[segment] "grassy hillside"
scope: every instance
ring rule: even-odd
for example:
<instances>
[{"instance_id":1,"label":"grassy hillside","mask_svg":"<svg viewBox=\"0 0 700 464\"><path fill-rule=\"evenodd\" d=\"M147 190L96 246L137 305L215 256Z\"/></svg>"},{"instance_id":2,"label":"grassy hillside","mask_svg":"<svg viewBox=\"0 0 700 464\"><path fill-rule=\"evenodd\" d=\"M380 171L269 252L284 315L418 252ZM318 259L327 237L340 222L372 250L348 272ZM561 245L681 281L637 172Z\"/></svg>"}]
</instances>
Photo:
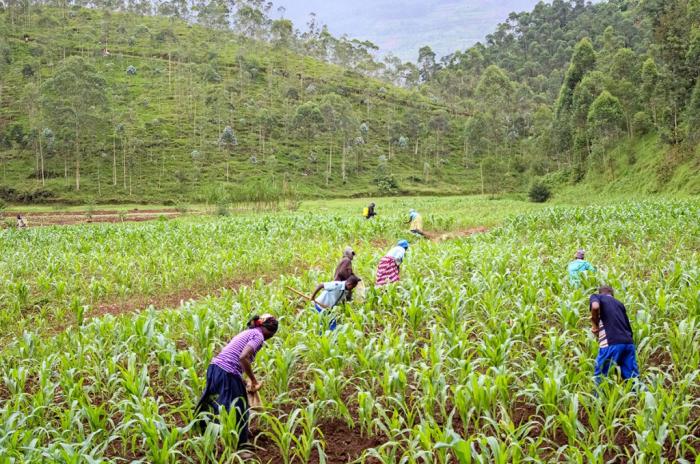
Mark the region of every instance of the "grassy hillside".
<instances>
[{"instance_id":1,"label":"grassy hillside","mask_svg":"<svg viewBox=\"0 0 700 464\"><path fill-rule=\"evenodd\" d=\"M4 61L0 116L0 175L6 200L51 199L94 201L148 201L176 199L199 201L229 193L235 197L295 190L304 196L372 194L379 189L378 172L388 179L393 174L397 185L384 182L385 191L454 193L477 191L481 185L477 171L462 169L461 115L452 113L419 92L401 89L341 68L291 53L287 49L241 38L228 31L216 31L176 20L74 8L64 12L36 7L30 21L11 22L6 12L0 15L0 44ZM100 119L81 140L80 154L71 134L56 127L46 108L46 82L57 74L70 56L80 56L104 81L107 100ZM232 127L237 143L224 148L217 142L226 126ZM307 120L299 117L299 109L307 103L318 110ZM53 148L47 152L49 140L41 135L46 127L54 133ZM45 151L43 186L41 180L40 151ZM79 191L75 179L78 166L80 170Z\"/></svg>"},{"instance_id":2,"label":"grassy hillside","mask_svg":"<svg viewBox=\"0 0 700 464\"><path fill-rule=\"evenodd\" d=\"M604 159L597 159L592 162L584 180L580 184L573 185L568 181L569 173L565 171L554 173L546 177L546 181L556 189L555 199L570 203L589 203L597 198L606 199L645 195L664 195L679 196L700 195L700 146L693 151L685 147L669 147L661 143L656 135L648 135L623 142L610 151Z\"/></svg>"}]
</instances>

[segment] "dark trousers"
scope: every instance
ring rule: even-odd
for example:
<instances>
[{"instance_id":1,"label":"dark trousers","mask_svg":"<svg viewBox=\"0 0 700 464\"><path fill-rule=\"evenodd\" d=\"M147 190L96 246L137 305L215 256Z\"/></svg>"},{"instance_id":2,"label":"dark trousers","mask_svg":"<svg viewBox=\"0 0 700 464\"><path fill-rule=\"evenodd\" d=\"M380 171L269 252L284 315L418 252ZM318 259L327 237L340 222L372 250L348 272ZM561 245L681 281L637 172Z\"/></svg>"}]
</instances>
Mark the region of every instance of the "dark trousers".
<instances>
[{"instance_id":1,"label":"dark trousers","mask_svg":"<svg viewBox=\"0 0 700 464\"><path fill-rule=\"evenodd\" d=\"M639 371L636 356L636 349L634 344L614 344L604 348L599 348L594 373L597 385L601 382L603 376L607 376L611 366L616 365L620 368L621 375L624 380L633 379L639 377Z\"/></svg>"},{"instance_id":2,"label":"dark trousers","mask_svg":"<svg viewBox=\"0 0 700 464\"><path fill-rule=\"evenodd\" d=\"M210 364L207 371L206 378L206 385L205 390L195 409L196 415L203 411L212 411L217 415L223 406L229 413L232 405L235 409L239 425L239 444L245 444L248 440L248 420L249 416L248 411L247 391L244 383L241 377L227 372L215 364Z\"/></svg>"}]
</instances>

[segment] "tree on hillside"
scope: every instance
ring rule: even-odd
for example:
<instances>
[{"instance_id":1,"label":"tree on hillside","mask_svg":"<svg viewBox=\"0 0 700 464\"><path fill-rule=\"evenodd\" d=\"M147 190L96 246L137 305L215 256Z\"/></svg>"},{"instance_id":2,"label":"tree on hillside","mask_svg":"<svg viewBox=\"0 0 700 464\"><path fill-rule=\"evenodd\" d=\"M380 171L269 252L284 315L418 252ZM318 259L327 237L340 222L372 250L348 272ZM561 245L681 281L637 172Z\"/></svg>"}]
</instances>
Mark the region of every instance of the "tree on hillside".
<instances>
[{"instance_id":1,"label":"tree on hillside","mask_svg":"<svg viewBox=\"0 0 700 464\"><path fill-rule=\"evenodd\" d=\"M233 5L233 0L197 0L197 2L193 9L197 12L197 21L201 24L210 28L224 30L229 28L229 17L232 11Z\"/></svg>"},{"instance_id":2,"label":"tree on hillside","mask_svg":"<svg viewBox=\"0 0 700 464\"><path fill-rule=\"evenodd\" d=\"M624 130L625 122L624 110L618 98L614 96L607 91L603 91L595 100L591 105L588 116L588 128L593 145L593 152L598 155L602 155L605 160L609 160L608 151ZM612 162L610 166L612 169Z\"/></svg>"},{"instance_id":3,"label":"tree on hillside","mask_svg":"<svg viewBox=\"0 0 700 464\"><path fill-rule=\"evenodd\" d=\"M651 113L651 115L654 125L657 126L658 91L659 73L657 66L653 58L649 58L643 63L641 74L641 96L642 106L648 109Z\"/></svg>"},{"instance_id":4,"label":"tree on hillside","mask_svg":"<svg viewBox=\"0 0 700 464\"><path fill-rule=\"evenodd\" d=\"M287 19L279 19L273 21L270 28L271 33L272 43L279 48L286 49L291 47L295 36L293 23Z\"/></svg>"},{"instance_id":5,"label":"tree on hillside","mask_svg":"<svg viewBox=\"0 0 700 464\"><path fill-rule=\"evenodd\" d=\"M258 40L265 40L268 36L271 22L268 15L273 3L263 0L236 0L236 10L234 16L234 25L236 31L246 37Z\"/></svg>"},{"instance_id":6,"label":"tree on hillside","mask_svg":"<svg viewBox=\"0 0 700 464\"><path fill-rule=\"evenodd\" d=\"M596 58L595 52L589 38L583 38L576 46L571 61L564 78L555 107L555 128L559 151L568 151L572 145L571 109L573 102L574 91L585 75L587 73L594 69Z\"/></svg>"},{"instance_id":7,"label":"tree on hillside","mask_svg":"<svg viewBox=\"0 0 700 464\"><path fill-rule=\"evenodd\" d=\"M83 141L88 140L98 139L105 122L104 118L108 111L108 103L106 95L106 83L103 77L96 71L94 67L81 57L73 56L62 61L54 75L43 83L41 87L41 104L52 126L58 133L61 138L72 141L75 160L75 182L76 190L80 190L80 163L83 152Z\"/></svg>"},{"instance_id":8,"label":"tree on hillside","mask_svg":"<svg viewBox=\"0 0 700 464\"><path fill-rule=\"evenodd\" d=\"M476 105L480 116L484 119L485 137L488 142L490 154L494 154L494 148L505 141L512 127L515 118L514 103L515 88L512 82L503 70L495 65L491 65L484 72L475 91Z\"/></svg>"},{"instance_id":9,"label":"tree on hillside","mask_svg":"<svg viewBox=\"0 0 700 464\"><path fill-rule=\"evenodd\" d=\"M609 89L614 95L618 97L623 108L629 137L633 136L632 119L638 108L638 99L640 80L640 75L637 57L631 49L627 48L621 48L616 53L611 61L610 72L611 79Z\"/></svg>"},{"instance_id":10,"label":"tree on hillside","mask_svg":"<svg viewBox=\"0 0 700 464\"><path fill-rule=\"evenodd\" d=\"M225 178L228 183L229 177L229 160L235 148L238 144L237 138L231 126L226 126L223 130L219 137L218 143L219 147L223 150L226 155L226 167Z\"/></svg>"},{"instance_id":11,"label":"tree on hillside","mask_svg":"<svg viewBox=\"0 0 700 464\"><path fill-rule=\"evenodd\" d=\"M696 82L689 104L686 111L685 132L686 132L687 142L691 144L691 146L700 142L700 77Z\"/></svg>"},{"instance_id":12,"label":"tree on hillside","mask_svg":"<svg viewBox=\"0 0 700 464\"><path fill-rule=\"evenodd\" d=\"M435 166L438 167L438 162L443 151L442 142L442 138L449 130L449 119L447 114L443 109L432 116L429 122L429 127L435 136Z\"/></svg>"},{"instance_id":13,"label":"tree on hillside","mask_svg":"<svg viewBox=\"0 0 700 464\"><path fill-rule=\"evenodd\" d=\"M595 100L606 88L607 76L599 71L592 71L584 77L574 91L571 108L570 127L573 134L573 146L575 154L581 162L585 154L581 152L590 153L590 133L588 130L588 116L591 105Z\"/></svg>"},{"instance_id":14,"label":"tree on hillside","mask_svg":"<svg viewBox=\"0 0 700 464\"><path fill-rule=\"evenodd\" d=\"M423 120L416 110L408 110L404 116L403 124L406 129L406 133L409 139L414 141L413 146L413 160L418 164L418 151L420 140L423 130ZM420 169L420 165L416 167Z\"/></svg>"},{"instance_id":15,"label":"tree on hillside","mask_svg":"<svg viewBox=\"0 0 700 464\"><path fill-rule=\"evenodd\" d=\"M422 82L427 82L431 80L437 70L436 55L434 51L428 46L424 46L419 49L417 65L419 70L419 75Z\"/></svg>"},{"instance_id":16,"label":"tree on hillside","mask_svg":"<svg viewBox=\"0 0 700 464\"><path fill-rule=\"evenodd\" d=\"M352 138L358 131L358 122L351 107L347 101L336 94L329 94L324 97L321 103L320 109L326 130L331 134L336 134L340 135L342 145L341 174L344 183L347 178L347 154L351 144L350 142ZM329 158L327 176L326 182L328 183L332 173L332 169L333 135L331 135L331 145L329 148ZM360 161L360 150L356 149L357 165Z\"/></svg>"}]
</instances>

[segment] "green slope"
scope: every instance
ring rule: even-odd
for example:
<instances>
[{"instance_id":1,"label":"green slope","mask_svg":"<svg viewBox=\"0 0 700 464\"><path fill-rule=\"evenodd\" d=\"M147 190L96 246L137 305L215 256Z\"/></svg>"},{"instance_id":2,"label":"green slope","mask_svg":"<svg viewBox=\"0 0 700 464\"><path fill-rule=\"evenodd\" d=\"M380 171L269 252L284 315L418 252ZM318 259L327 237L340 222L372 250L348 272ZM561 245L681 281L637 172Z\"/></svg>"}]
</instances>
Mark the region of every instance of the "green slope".
<instances>
[{"instance_id":1,"label":"green slope","mask_svg":"<svg viewBox=\"0 0 700 464\"><path fill-rule=\"evenodd\" d=\"M380 155L387 158L383 174L396 177L395 193L453 193L478 191L480 184L478 172L462 168L461 115L453 113L419 92L406 90L266 44L170 19L74 9L65 14L58 10L36 9L31 24L11 24L7 15L0 15L2 43L10 62L2 76L0 172L5 199L37 199L89 201L148 201L176 199L199 201L227 193L235 197L253 196L264 190L270 194L293 190L304 196L350 196L377 192ZM40 102L42 83L55 74L63 59L75 55L83 57L106 80L109 106L104 125L82 143L80 191L75 186L76 159L72 138L56 134L55 150L46 156L43 187L38 162L38 142L28 134L51 126ZM320 105L330 97L349 107L349 132L342 136L325 122L314 135L294 122L297 109L307 101ZM231 152L224 151L216 144L224 126L232 126L239 143ZM444 119L448 126L439 133L429 127L436 116ZM343 182L341 156L345 139L350 143L345 160L346 176ZM328 182L326 174L331 153L333 157ZM126 73L130 65L136 69L136 75ZM402 135L407 140L403 147L398 143ZM369 128L366 134L361 131L362 122ZM110 56L102 54L105 42ZM38 89L31 95L32 84Z\"/></svg>"},{"instance_id":2,"label":"green slope","mask_svg":"<svg viewBox=\"0 0 700 464\"><path fill-rule=\"evenodd\" d=\"M556 200L570 203L587 203L596 198L605 199L628 197L660 195L667 196L679 196L700 195L700 146L693 151L685 147L670 147L659 142L658 137L653 134L623 142L610 152L605 160L592 161L585 178L581 183L574 185L560 179L566 179L566 173L559 173L549 176L547 180L557 188Z\"/></svg>"}]
</instances>

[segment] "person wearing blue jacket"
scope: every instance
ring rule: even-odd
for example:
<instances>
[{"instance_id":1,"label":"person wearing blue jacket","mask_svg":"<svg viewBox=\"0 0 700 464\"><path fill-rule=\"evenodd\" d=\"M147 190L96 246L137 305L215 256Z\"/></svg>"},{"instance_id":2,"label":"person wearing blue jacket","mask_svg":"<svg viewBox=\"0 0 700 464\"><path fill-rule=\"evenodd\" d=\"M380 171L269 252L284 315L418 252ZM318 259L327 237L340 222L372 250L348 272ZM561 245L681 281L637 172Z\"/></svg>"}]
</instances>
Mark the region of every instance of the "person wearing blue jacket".
<instances>
[{"instance_id":1,"label":"person wearing blue jacket","mask_svg":"<svg viewBox=\"0 0 700 464\"><path fill-rule=\"evenodd\" d=\"M579 286L581 283L581 274L588 271L595 272L595 268L593 267L591 263L585 260L585 251L582 249L578 249L575 255L575 259L568 264L569 282L574 286Z\"/></svg>"}]
</instances>

